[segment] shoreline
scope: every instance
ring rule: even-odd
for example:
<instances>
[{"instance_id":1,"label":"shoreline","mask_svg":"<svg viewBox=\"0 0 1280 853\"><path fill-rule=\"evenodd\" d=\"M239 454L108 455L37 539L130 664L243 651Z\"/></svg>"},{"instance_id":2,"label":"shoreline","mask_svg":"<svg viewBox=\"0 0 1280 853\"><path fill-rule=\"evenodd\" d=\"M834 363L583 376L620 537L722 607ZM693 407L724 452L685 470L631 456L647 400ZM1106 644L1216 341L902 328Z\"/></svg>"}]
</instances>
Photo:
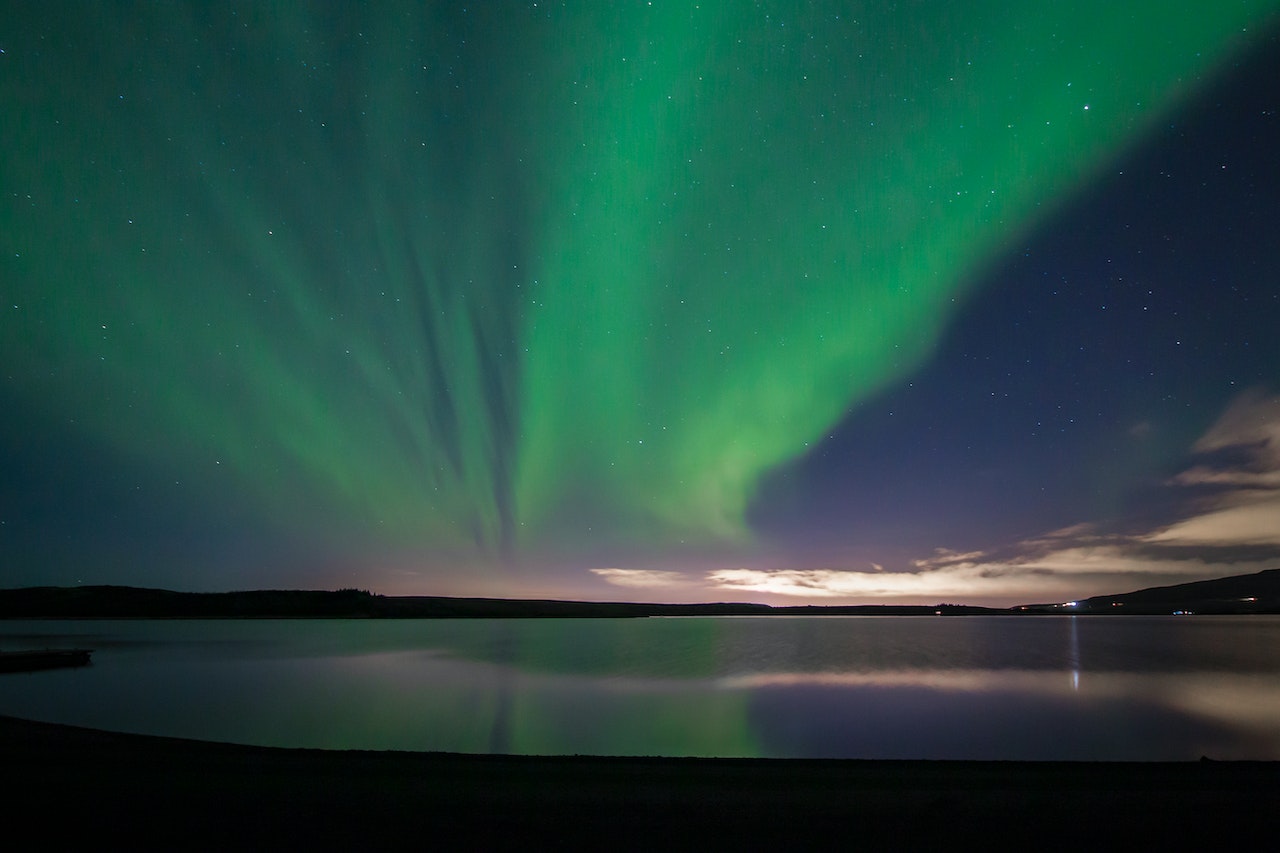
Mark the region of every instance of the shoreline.
<instances>
[{"instance_id":1,"label":"shoreline","mask_svg":"<svg viewBox=\"0 0 1280 853\"><path fill-rule=\"evenodd\" d=\"M570 840L617 849L744 844L796 844L846 847L856 841L946 843L978 832L996 843L1077 846L1088 838L1179 847L1248 840L1273 824L1274 803L1280 800L1280 762L1108 762L906 761L819 759L626 758L318 750L250 746L111 732L0 716L0 753L11 815L41 822L45 839L111 841L144 846L219 847L231 842L328 848L446 840L491 849L527 844L531 839Z\"/></svg>"},{"instance_id":2,"label":"shoreline","mask_svg":"<svg viewBox=\"0 0 1280 853\"><path fill-rule=\"evenodd\" d=\"M993 607L950 603L923 604L777 605L744 602L662 603L434 596L386 596L359 589L325 590L274 589L221 592L190 592L112 585L0 588L0 618L451 618L625 618L697 616L947 616L1138 615L1280 615L1280 568L1254 573L1087 598L1078 601Z\"/></svg>"}]
</instances>

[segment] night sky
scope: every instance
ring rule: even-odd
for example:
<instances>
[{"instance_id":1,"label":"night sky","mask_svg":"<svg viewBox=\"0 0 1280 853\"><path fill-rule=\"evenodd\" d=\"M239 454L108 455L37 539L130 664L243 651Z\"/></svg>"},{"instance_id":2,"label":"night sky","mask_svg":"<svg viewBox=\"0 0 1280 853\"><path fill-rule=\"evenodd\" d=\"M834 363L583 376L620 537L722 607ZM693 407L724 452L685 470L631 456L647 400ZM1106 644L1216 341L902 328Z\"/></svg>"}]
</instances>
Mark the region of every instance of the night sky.
<instances>
[{"instance_id":1,"label":"night sky","mask_svg":"<svg viewBox=\"0 0 1280 853\"><path fill-rule=\"evenodd\" d=\"M566 3L107 3L8 4L0 28L0 585L116 583L187 590L355 586L383 593L793 603L1053 601L1280 567L1280 1L1036 4L1017 2L580 2Z\"/></svg>"}]
</instances>

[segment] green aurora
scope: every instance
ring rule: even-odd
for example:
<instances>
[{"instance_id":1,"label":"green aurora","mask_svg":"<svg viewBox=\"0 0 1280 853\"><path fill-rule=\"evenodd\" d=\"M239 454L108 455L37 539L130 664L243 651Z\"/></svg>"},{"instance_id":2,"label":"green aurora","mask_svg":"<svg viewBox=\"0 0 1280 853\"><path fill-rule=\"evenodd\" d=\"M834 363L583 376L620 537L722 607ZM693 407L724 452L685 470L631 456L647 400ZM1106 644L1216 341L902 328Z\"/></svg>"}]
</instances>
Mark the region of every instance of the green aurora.
<instances>
[{"instance_id":1,"label":"green aurora","mask_svg":"<svg viewBox=\"0 0 1280 853\"><path fill-rule=\"evenodd\" d=\"M0 82L10 118L2 133L4 317L0 345L10 395L30 416L99 443L109 455L199 487L202 502L244 505L267 526L332 553L393 556L475 569L607 553L675 555L751 545L746 514L762 475L800 456L855 405L918 368L982 269L1233 57L1280 8L1276 2L1081 4L1049 7L994 3L735 3L404 4L321 15L303 4L95 6L87 17L60 5L11 36Z\"/></svg>"}]
</instances>

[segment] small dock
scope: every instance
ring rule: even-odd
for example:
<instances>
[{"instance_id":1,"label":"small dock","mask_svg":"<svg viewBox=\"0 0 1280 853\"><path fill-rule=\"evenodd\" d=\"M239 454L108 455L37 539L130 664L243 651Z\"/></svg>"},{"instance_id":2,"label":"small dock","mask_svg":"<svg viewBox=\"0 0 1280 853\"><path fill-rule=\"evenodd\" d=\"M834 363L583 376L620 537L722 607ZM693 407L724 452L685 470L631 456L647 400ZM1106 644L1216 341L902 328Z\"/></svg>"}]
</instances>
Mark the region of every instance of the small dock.
<instances>
[{"instance_id":1,"label":"small dock","mask_svg":"<svg viewBox=\"0 0 1280 853\"><path fill-rule=\"evenodd\" d=\"M39 650L0 652L0 673L13 672L27 672L47 669L86 666L91 662L92 649L45 649Z\"/></svg>"}]
</instances>

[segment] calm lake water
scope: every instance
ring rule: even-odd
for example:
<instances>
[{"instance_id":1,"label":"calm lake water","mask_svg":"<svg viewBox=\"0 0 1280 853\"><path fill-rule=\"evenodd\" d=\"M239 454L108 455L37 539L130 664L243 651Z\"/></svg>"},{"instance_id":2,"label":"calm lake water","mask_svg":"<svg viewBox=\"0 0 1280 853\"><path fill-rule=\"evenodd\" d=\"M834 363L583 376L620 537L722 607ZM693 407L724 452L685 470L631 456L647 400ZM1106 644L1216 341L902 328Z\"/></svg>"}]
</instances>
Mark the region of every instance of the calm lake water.
<instances>
[{"instance_id":1,"label":"calm lake water","mask_svg":"<svg viewBox=\"0 0 1280 853\"><path fill-rule=\"evenodd\" d=\"M1064 760L1280 759L1280 617L1080 617L797 617L517 620L0 621L0 649L79 646L97 649L90 668L0 676L0 714L125 731L276 746L550 754Z\"/></svg>"}]
</instances>

